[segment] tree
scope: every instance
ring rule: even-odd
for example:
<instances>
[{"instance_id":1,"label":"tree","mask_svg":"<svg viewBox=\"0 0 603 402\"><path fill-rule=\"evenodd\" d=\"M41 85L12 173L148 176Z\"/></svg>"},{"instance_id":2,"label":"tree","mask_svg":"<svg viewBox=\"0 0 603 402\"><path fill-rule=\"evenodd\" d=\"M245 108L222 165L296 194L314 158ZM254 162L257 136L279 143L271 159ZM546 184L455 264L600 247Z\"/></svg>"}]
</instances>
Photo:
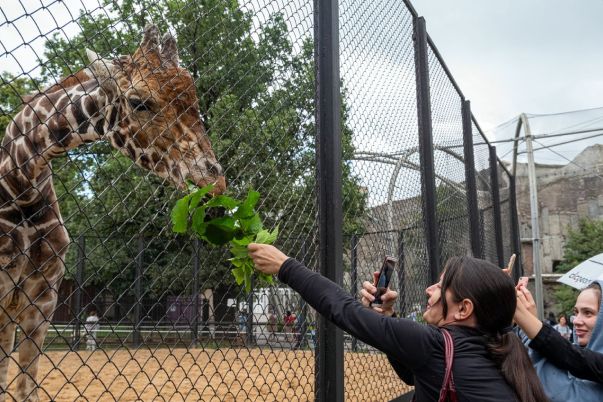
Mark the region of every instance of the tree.
<instances>
[{"instance_id":1,"label":"tree","mask_svg":"<svg viewBox=\"0 0 603 402\"><path fill-rule=\"evenodd\" d=\"M6 71L1 73L0 74L0 141L4 137L6 128L22 104L22 97L34 91L37 87L37 82L27 76L25 77L18 77Z\"/></svg>"},{"instance_id":2,"label":"tree","mask_svg":"<svg viewBox=\"0 0 603 402\"><path fill-rule=\"evenodd\" d=\"M599 254L603 252L603 221L584 219L580 219L577 229L569 231L566 244L564 248L564 260L557 266L557 271L561 273L567 272L580 263L595 255ZM562 312L568 312L572 311L579 292L569 286L559 285L555 291L555 296L558 304Z\"/></svg>"},{"instance_id":3,"label":"tree","mask_svg":"<svg viewBox=\"0 0 603 402\"><path fill-rule=\"evenodd\" d=\"M270 228L278 224L285 247L294 247L288 238L304 236L311 241L315 236L315 152L313 43L309 35L295 52L282 14L275 13L267 17L260 30L254 31L254 15L240 9L238 3L228 0L206 0L191 2L180 0L106 1L107 12L97 16L82 13L78 21L83 30L78 35L68 40L55 37L46 43L48 62L44 65L43 78L49 82L85 66L84 48L91 48L103 56L131 53L137 46L141 32L148 20L159 24L162 30L170 29L177 37L182 65L187 67L195 79L201 114L216 154L224 167L231 193L239 198L251 185L263 194L258 208L265 217L264 226ZM77 151L66 157L57 187L67 227L72 234L88 234L94 251L89 257L89 274L95 284L109 285L116 294L132 288L133 272L131 260L136 250L133 239L140 233L152 239L145 250L144 259L147 269L144 282L148 291L155 295L181 291L191 283L190 254L192 241L177 239L169 231L169 209L182 194L147 172L142 171L105 144L94 144L85 152ZM358 181L352 174L348 162L343 163L345 231L358 230L366 205L366 196L359 188ZM200 283L205 287L233 283L225 262L225 254L217 250L204 250ZM351 129L346 125L347 112L345 98L342 103L343 159L350 160L353 153ZM73 266L75 256L72 251L68 265ZM129 181L118 179L127 174Z\"/></svg>"}]
</instances>

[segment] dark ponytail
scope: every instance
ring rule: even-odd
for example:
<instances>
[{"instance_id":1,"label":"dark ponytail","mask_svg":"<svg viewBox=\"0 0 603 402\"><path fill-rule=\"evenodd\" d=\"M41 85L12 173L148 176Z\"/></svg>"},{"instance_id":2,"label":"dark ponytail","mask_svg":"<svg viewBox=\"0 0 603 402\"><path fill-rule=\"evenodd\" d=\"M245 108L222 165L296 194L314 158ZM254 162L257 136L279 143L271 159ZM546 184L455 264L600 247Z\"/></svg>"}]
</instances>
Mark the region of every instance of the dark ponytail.
<instances>
[{"instance_id":1,"label":"dark ponytail","mask_svg":"<svg viewBox=\"0 0 603 402\"><path fill-rule=\"evenodd\" d=\"M543 402L549 400L545 393L540 381L529 357L525 347L517 335L512 332L506 332L505 334L487 337L488 350L492 359L499 368L508 384L514 389L519 401L526 402Z\"/></svg>"},{"instance_id":2,"label":"dark ponytail","mask_svg":"<svg viewBox=\"0 0 603 402\"><path fill-rule=\"evenodd\" d=\"M513 388L520 402L540 402L548 400L525 348L518 336L510 331L511 326L516 307L516 291L512 280L497 266L484 260L477 259L470 257L452 257L446 264L444 277L442 283L442 294L446 294L446 290L450 290L455 303L467 299L472 300L474 307L474 312L478 328L485 336L490 357L500 370L507 383ZM446 299L442 297L444 317L447 313Z\"/></svg>"}]
</instances>

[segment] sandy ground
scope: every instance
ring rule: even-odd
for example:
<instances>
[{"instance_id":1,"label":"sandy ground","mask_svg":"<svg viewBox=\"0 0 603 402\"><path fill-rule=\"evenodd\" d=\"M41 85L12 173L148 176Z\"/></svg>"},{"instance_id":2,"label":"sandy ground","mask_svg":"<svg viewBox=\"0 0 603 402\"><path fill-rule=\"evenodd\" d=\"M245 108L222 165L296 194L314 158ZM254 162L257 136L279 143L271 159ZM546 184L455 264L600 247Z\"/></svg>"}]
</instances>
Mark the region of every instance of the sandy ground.
<instances>
[{"instance_id":1,"label":"sandy ground","mask_svg":"<svg viewBox=\"0 0 603 402\"><path fill-rule=\"evenodd\" d=\"M292 351L244 348L240 349L195 349L97 350L93 352L48 352L41 357L38 379L40 400L45 401L237 401L305 401L314 400L314 377L315 357L313 351ZM383 354L345 353L345 383L346 401L387 401L409 390L397 377ZM14 379L9 387L9 395L15 391L17 368L13 360L9 370L9 379Z\"/></svg>"}]
</instances>

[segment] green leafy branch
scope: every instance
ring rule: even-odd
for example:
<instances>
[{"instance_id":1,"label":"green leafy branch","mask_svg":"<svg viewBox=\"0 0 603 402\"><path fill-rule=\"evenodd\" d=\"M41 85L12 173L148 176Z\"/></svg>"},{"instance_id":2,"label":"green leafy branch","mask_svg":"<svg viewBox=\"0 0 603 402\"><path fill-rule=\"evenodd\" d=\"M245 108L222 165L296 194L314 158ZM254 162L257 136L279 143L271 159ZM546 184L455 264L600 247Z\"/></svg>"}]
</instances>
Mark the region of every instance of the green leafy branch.
<instances>
[{"instance_id":1,"label":"green leafy branch","mask_svg":"<svg viewBox=\"0 0 603 402\"><path fill-rule=\"evenodd\" d=\"M224 195L213 196L203 203L201 202L213 188L211 184L201 188L192 187L190 194L178 200L171 212L172 230L177 233L186 233L190 230L199 238L214 245L220 246L229 243L232 256L229 260L234 267L231 271L238 285L244 284L245 292L251 292L251 280L254 270L254 264L247 251L247 245L251 243L273 244L278 234L278 227L271 232L263 228L263 223L255 209L261 195L251 188L243 202ZM222 208L225 212L223 216L208 219L207 214L210 208ZM273 276L257 272L260 283L273 284Z\"/></svg>"}]
</instances>

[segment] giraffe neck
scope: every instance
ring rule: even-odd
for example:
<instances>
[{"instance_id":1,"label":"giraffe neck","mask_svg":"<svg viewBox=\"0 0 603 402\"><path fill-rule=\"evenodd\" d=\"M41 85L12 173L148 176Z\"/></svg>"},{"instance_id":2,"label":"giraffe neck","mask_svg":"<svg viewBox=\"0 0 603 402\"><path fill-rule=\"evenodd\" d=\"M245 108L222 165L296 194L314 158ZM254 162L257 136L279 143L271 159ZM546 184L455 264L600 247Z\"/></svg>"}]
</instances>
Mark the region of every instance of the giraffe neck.
<instances>
[{"instance_id":1,"label":"giraffe neck","mask_svg":"<svg viewBox=\"0 0 603 402\"><path fill-rule=\"evenodd\" d=\"M44 92L33 97L14 118L7 128L0 152L0 199L2 204L13 201L20 205L29 205L53 194L50 163L53 158L64 154L82 144L99 140L117 121L117 107L112 104L110 98L98 84L97 79L91 79L83 71L50 88Z\"/></svg>"}]
</instances>

